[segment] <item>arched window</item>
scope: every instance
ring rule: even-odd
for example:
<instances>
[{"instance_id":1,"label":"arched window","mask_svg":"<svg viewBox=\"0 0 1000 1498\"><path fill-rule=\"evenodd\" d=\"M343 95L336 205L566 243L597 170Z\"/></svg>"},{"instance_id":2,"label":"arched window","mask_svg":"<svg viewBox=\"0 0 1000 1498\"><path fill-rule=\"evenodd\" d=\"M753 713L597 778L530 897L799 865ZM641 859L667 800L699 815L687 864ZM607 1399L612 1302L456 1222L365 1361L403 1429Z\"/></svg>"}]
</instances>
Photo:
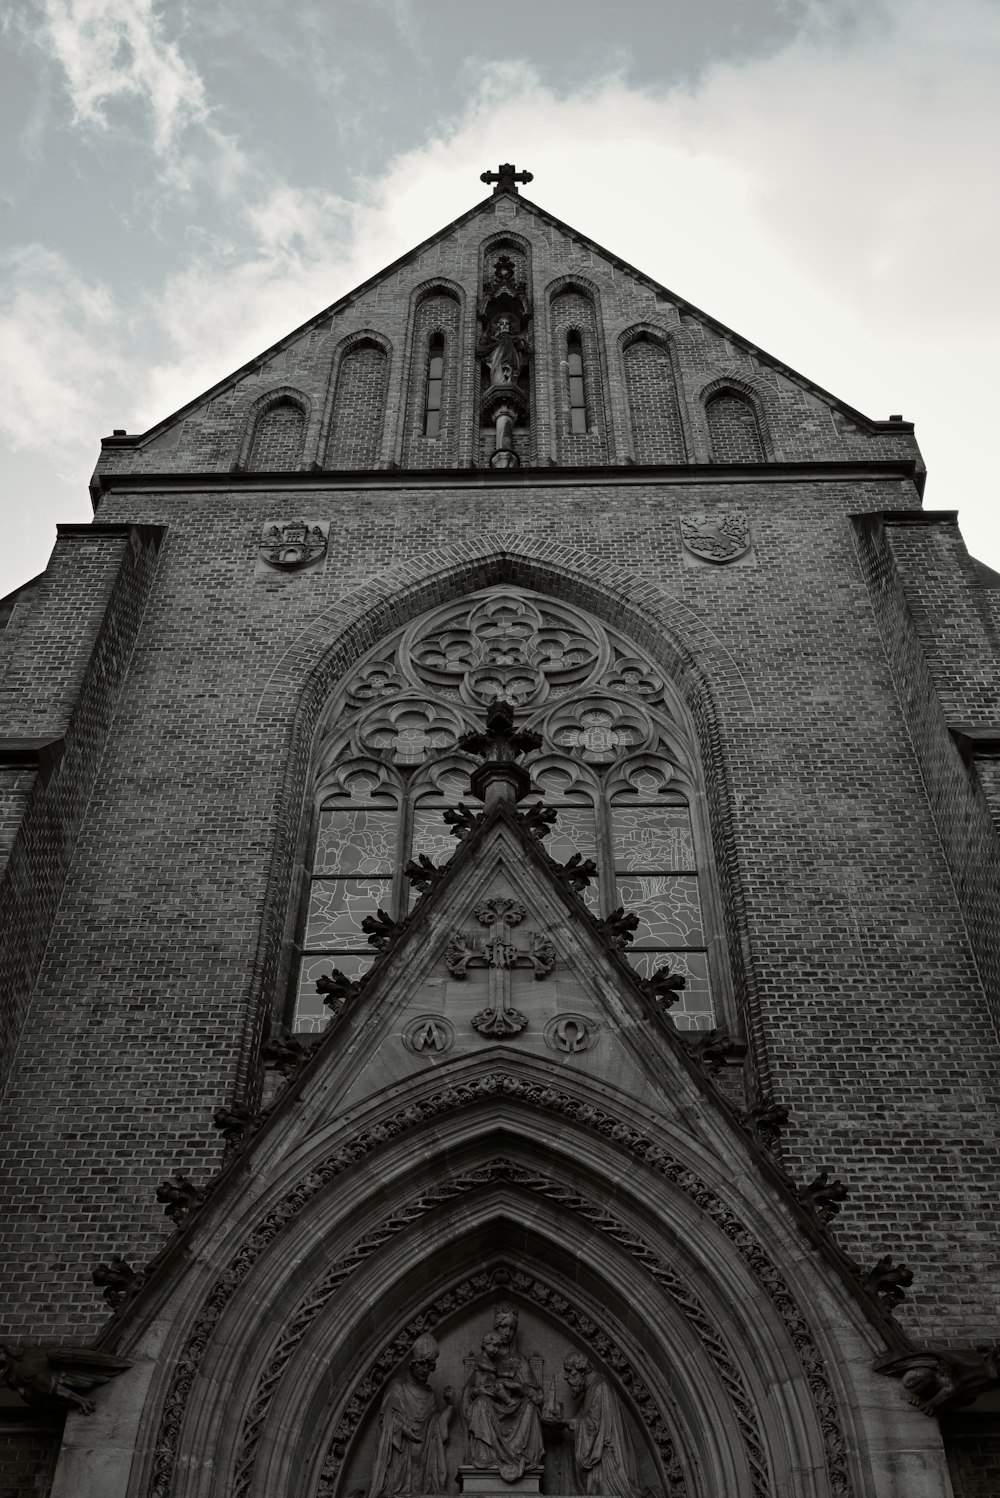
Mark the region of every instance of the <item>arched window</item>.
<instances>
[{"instance_id":1,"label":"arched window","mask_svg":"<svg viewBox=\"0 0 1000 1498\"><path fill-rule=\"evenodd\" d=\"M289 399L279 399L257 418L248 463L249 469L260 471L287 471L297 468L301 462L305 429L305 413L301 406Z\"/></svg>"},{"instance_id":2,"label":"arched window","mask_svg":"<svg viewBox=\"0 0 1000 1498\"><path fill-rule=\"evenodd\" d=\"M499 697L514 705L518 721L542 734L543 746L526 760L532 779L530 797L557 808L557 824L543 846L560 863L576 853L596 861L600 876L582 895L594 915L605 916L621 904L637 913L641 923L627 958L645 976L663 965L687 978L680 1004L672 1012L679 1029L709 1027L714 1015L707 929L720 930L714 889L699 870L698 848L708 835L699 818L698 771L685 715L662 673L631 643L580 610L516 587L494 587L431 611L382 643L342 683L326 710L320 740L309 860L300 931L300 969L295 1024L298 1029L322 1029L329 1015L315 991L316 979L335 967L355 978L375 959L360 922L381 907L400 919L415 898L403 867L422 853L442 865L458 847L441 813L461 800L474 805L468 775L476 762L455 749L460 734L482 723L487 706Z\"/></svg>"},{"instance_id":3,"label":"arched window","mask_svg":"<svg viewBox=\"0 0 1000 1498\"><path fill-rule=\"evenodd\" d=\"M719 462L764 462L766 455L754 407L748 399L735 390L724 388L709 398L706 407L712 460Z\"/></svg>"},{"instance_id":4,"label":"arched window","mask_svg":"<svg viewBox=\"0 0 1000 1498\"><path fill-rule=\"evenodd\" d=\"M444 372L444 336L438 332L431 337L428 354L425 406L424 435L431 437L438 437L440 431Z\"/></svg>"},{"instance_id":5,"label":"arched window","mask_svg":"<svg viewBox=\"0 0 1000 1498\"><path fill-rule=\"evenodd\" d=\"M582 342L579 332L571 331L567 338L567 359L568 401L571 433L586 435L588 428Z\"/></svg>"}]
</instances>

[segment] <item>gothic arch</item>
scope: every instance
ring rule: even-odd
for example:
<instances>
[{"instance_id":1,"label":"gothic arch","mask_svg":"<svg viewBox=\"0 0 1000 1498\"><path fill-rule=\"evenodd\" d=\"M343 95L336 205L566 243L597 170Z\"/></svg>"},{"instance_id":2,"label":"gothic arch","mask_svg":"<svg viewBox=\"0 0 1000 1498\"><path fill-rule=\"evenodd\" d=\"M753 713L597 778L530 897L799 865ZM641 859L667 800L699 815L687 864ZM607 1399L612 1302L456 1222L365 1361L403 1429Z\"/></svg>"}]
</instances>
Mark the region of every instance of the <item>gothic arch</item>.
<instances>
[{"instance_id":1,"label":"gothic arch","mask_svg":"<svg viewBox=\"0 0 1000 1498\"><path fill-rule=\"evenodd\" d=\"M465 411L468 374L466 367L466 292L458 282L444 277L434 277L417 285L411 293L406 340L407 359L404 371L399 420L395 443L395 461L408 467L447 466L461 462L467 435L461 427L459 413ZM446 384L446 440L439 454L437 446L429 458L420 439L420 423L429 338L437 332L445 338L450 367ZM428 314L428 302L438 300L455 308L453 315L435 317Z\"/></svg>"},{"instance_id":2,"label":"gothic arch","mask_svg":"<svg viewBox=\"0 0 1000 1498\"><path fill-rule=\"evenodd\" d=\"M316 732L324 704L340 678L381 638L441 602L496 584L510 583L556 597L566 597L641 645L673 682L691 716L704 774L706 804L735 1000L750 1047L753 1091L770 1096L769 1070L747 923L743 881L731 833L736 814L727 769L728 754L717 706L723 696L747 715L755 710L738 666L686 605L643 579L572 548L498 537L493 545L444 547L422 568L412 561L384 571L315 619L275 671L259 702L257 714L291 721L290 741L269 863L268 883L242 1043L242 1078L249 1079L267 1013L282 1007L291 979L290 966L297 913L290 898L302 852L301 834Z\"/></svg>"},{"instance_id":3,"label":"gothic arch","mask_svg":"<svg viewBox=\"0 0 1000 1498\"><path fill-rule=\"evenodd\" d=\"M685 399L681 364L678 354L678 341L675 334L652 322L641 322L632 325L621 333L618 338L620 377L628 408L628 419L627 427L630 459L637 461L637 447L634 416L628 375L627 356L636 344L644 342L652 345L663 352L672 376L674 400L681 444L683 451L680 461L690 461L693 451L692 435Z\"/></svg>"},{"instance_id":4,"label":"gothic arch","mask_svg":"<svg viewBox=\"0 0 1000 1498\"><path fill-rule=\"evenodd\" d=\"M687 1484L664 1483L670 1498L712 1498L719 1492L846 1498L855 1491L860 1435L844 1389L847 1364L865 1362L873 1344L856 1311L803 1256L786 1218L753 1183L752 1162L728 1175L703 1139L684 1138L624 1098L592 1093L585 1080L526 1074L524 1057L492 1051L488 1057L423 1072L349 1121L330 1111L335 1066L294 1087L298 1104L228 1179L187 1230L187 1275L159 1295L158 1321L170 1326L146 1407L145 1470L134 1472L129 1498L208 1498L220 1481L234 1498L332 1497L343 1488L319 1483L331 1446L338 1469L415 1329L448 1330L469 1307L487 1307L498 1282L474 1283L503 1262L515 1275L500 1294L554 1318L562 1336L613 1372L633 1410L653 1432L661 1473L669 1473L671 1447L688 1473ZM116 1350L143 1359L144 1333L125 1333ZM238 1182L259 1180L255 1199ZM338 1370L332 1389L325 1368Z\"/></svg>"},{"instance_id":5,"label":"gothic arch","mask_svg":"<svg viewBox=\"0 0 1000 1498\"><path fill-rule=\"evenodd\" d=\"M385 372L382 402L382 429L377 446L375 467L384 467L388 423L386 419L388 396L392 375L392 343L381 333L369 327L352 332L338 342L333 351L322 417L310 459L322 463L331 443L333 417L344 361L356 350L368 347L378 349L385 358Z\"/></svg>"},{"instance_id":6,"label":"gothic arch","mask_svg":"<svg viewBox=\"0 0 1000 1498\"><path fill-rule=\"evenodd\" d=\"M271 412L282 407L291 407L301 412L303 432L299 445L299 458L294 467L302 466L309 443L309 433L312 403L309 397L295 386L281 385L266 390L253 401L246 414L236 461L237 471L243 471L249 466L255 439L261 424Z\"/></svg>"},{"instance_id":7,"label":"gothic arch","mask_svg":"<svg viewBox=\"0 0 1000 1498\"><path fill-rule=\"evenodd\" d=\"M746 402L751 408L755 417L757 432L766 461L776 461L776 452L771 433L771 425L764 399L758 387L741 376L734 374L725 374L714 379L704 386L698 395L698 409L705 449L711 460L712 448L708 427L708 406L714 398L730 394Z\"/></svg>"},{"instance_id":8,"label":"gothic arch","mask_svg":"<svg viewBox=\"0 0 1000 1498\"><path fill-rule=\"evenodd\" d=\"M549 346L552 350L549 398L549 417L552 436L552 460L557 463L566 462L566 443L564 439L564 415L561 395L563 382L560 374L565 358L559 339L569 328L558 330L555 326L555 304L561 295L575 294L584 298L592 307L594 347L591 358L592 368L598 377L599 389L594 403L600 426L600 445L603 449L602 460L610 465L618 461L618 441L614 422L607 348L600 289L596 283L587 277L573 273L557 277L545 287L544 298Z\"/></svg>"}]
</instances>

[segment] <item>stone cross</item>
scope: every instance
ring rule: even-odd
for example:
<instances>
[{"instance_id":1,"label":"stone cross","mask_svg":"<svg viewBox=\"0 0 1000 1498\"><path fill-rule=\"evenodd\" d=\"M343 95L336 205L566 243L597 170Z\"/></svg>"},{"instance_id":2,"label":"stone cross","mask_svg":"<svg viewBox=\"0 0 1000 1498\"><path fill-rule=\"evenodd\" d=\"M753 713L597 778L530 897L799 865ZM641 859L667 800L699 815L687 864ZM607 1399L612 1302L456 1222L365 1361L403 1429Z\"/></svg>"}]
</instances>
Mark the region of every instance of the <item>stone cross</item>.
<instances>
[{"instance_id":1,"label":"stone cross","mask_svg":"<svg viewBox=\"0 0 1000 1498\"><path fill-rule=\"evenodd\" d=\"M484 901L475 911L476 919L489 930L485 938L468 937L462 932L454 932L444 957L449 972L455 979L464 980L472 964L488 967L489 989L489 1005L473 1017L472 1025L482 1035L505 1036L520 1033L528 1024L527 1016L512 1007L510 1001L511 969L520 963L531 964L536 979L544 978L555 966L555 949L549 937L543 933L529 932L529 947L523 950L513 942L510 928L522 922L526 913L523 905L511 896L495 896Z\"/></svg>"},{"instance_id":2,"label":"stone cross","mask_svg":"<svg viewBox=\"0 0 1000 1498\"><path fill-rule=\"evenodd\" d=\"M497 183L492 195L496 196L505 192L517 195L517 182L526 184L533 180L533 174L527 171L517 172L514 164L500 164L497 173L487 171L481 174L481 181L488 184Z\"/></svg>"}]
</instances>

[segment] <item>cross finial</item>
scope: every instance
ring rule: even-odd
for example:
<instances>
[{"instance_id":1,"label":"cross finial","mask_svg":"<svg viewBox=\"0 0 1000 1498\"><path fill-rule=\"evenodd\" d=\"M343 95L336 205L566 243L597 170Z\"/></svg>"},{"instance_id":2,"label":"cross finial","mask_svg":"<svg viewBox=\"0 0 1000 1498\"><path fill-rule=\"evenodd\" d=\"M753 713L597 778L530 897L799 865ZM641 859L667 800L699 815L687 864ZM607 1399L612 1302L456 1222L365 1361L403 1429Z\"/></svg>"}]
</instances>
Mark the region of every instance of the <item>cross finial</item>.
<instances>
[{"instance_id":1,"label":"cross finial","mask_svg":"<svg viewBox=\"0 0 1000 1498\"><path fill-rule=\"evenodd\" d=\"M516 185L519 181L525 185L533 180L533 174L528 171L518 172L513 164L507 163L499 165L497 172L487 171L481 174L481 180L485 183L496 183L493 192L494 196L504 193L511 193L517 195L518 190Z\"/></svg>"}]
</instances>

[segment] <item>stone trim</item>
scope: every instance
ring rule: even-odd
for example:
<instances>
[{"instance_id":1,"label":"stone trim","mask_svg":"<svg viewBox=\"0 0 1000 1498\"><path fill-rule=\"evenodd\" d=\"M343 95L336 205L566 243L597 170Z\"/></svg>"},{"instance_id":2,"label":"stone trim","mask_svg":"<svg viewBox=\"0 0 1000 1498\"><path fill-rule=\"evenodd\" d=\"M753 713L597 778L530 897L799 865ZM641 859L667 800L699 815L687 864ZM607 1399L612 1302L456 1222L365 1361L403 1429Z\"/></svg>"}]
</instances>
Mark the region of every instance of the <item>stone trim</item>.
<instances>
[{"instance_id":1,"label":"stone trim","mask_svg":"<svg viewBox=\"0 0 1000 1498\"><path fill-rule=\"evenodd\" d=\"M207 1294L176 1363L153 1448L155 1454L148 1498L168 1498L186 1404L202 1357L226 1305L261 1254L322 1188L382 1145L417 1126L486 1099L505 1096L548 1112L558 1113L615 1142L684 1192L716 1225L740 1255L752 1276L773 1304L795 1350L814 1408L826 1455L827 1466L833 1498L850 1498L854 1491L836 1400L826 1375L825 1362L814 1341L806 1317L781 1274L752 1232L703 1180L645 1134L619 1118L554 1087L535 1084L503 1072L492 1072L419 1098L344 1142L322 1163L312 1168L260 1221Z\"/></svg>"}]
</instances>

